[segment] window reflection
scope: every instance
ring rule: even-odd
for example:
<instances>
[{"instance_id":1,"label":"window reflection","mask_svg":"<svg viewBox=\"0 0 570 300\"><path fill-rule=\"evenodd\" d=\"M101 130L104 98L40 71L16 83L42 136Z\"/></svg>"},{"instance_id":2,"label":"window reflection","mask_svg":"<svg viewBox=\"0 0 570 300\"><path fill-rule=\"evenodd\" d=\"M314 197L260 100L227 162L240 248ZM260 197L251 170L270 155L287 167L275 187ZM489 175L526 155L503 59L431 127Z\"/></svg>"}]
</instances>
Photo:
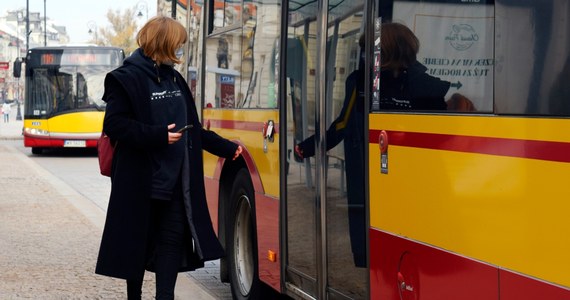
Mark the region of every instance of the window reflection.
<instances>
[{"instance_id":1,"label":"window reflection","mask_svg":"<svg viewBox=\"0 0 570 300\"><path fill-rule=\"evenodd\" d=\"M189 87L195 99L202 99L202 92L198 83L199 77L198 71L201 67L201 48L202 44L201 31L201 27L203 16L203 2L195 1L194 0L190 2L191 8L189 12L188 42L189 46L187 62L188 60L188 68L187 79ZM199 108L202 104L201 101L196 101L196 104Z\"/></svg>"},{"instance_id":2,"label":"window reflection","mask_svg":"<svg viewBox=\"0 0 570 300\"><path fill-rule=\"evenodd\" d=\"M418 38L408 27L399 23L387 23L382 25L381 32L381 70L380 82L381 86L380 109L413 110L446 110L447 106L444 97L450 88L451 83L430 75L426 66L416 60L420 45Z\"/></svg>"},{"instance_id":3,"label":"window reflection","mask_svg":"<svg viewBox=\"0 0 570 300\"><path fill-rule=\"evenodd\" d=\"M496 2L497 25L495 29L497 45L495 50L497 63L495 92L497 101L496 106L497 113L506 114L519 114L552 115L566 116L570 115L570 91L568 83L570 76L570 24L566 21L570 7L569 1L559 0L531 1L500 0Z\"/></svg>"},{"instance_id":4,"label":"window reflection","mask_svg":"<svg viewBox=\"0 0 570 300\"><path fill-rule=\"evenodd\" d=\"M380 77L380 88L382 96L380 109L425 111L493 112L494 99L493 94L495 70L494 43L495 14L493 1L477 1L477 3L451 3L440 1L395 1L382 3L379 14L383 19L381 41L382 73ZM394 23L403 25L413 33L414 38L404 37L394 43L390 41L394 33L403 33L407 30L394 30ZM415 49L415 58L412 52L396 47L396 51L387 49L395 45ZM407 61L399 66L394 66L393 61ZM410 46L410 40L415 40L416 45Z\"/></svg>"},{"instance_id":5,"label":"window reflection","mask_svg":"<svg viewBox=\"0 0 570 300\"><path fill-rule=\"evenodd\" d=\"M239 22L240 17L241 5L240 1L222 0L213 0L213 30L219 29L225 27L231 26Z\"/></svg>"},{"instance_id":6,"label":"window reflection","mask_svg":"<svg viewBox=\"0 0 570 300\"><path fill-rule=\"evenodd\" d=\"M314 211L318 197L326 197L327 222L326 227L327 282L330 287L329 298L336 299L340 294L351 299L363 299L366 295L366 220L364 188L364 153L365 141L364 124L365 114L364 37L363 1L341 2L332 5L328 15L329 27L325 35L327 39L325 51L318 51L315 17L316 2L300 2L290 3L290 24L287 42L287 84L288 148L291 147L291 164L287 179L288 234L290 238L288 242L289 265L306 274L315 275L315 264L309 261L316 256L314 237L315 224ZM324 162L314 158L317 144L316 108L316 78L326 79L326 93L320 100L325 101L326 113L321 116L328 128L326 132L326 157ZM317 160L326 166L326 175L319 176L320 181L326 179L326 190L317 195L313 180L317 178ZM320 55L326 55L326 68L324 77L318 77L316 62ZM302 213L302 221L298 216ZM302 281L295 284L302 285ZM291 276L294 283L295 277Z\"/></svg>"},{"instance_id":7,"label":"window reflection","mask_svg":"<svg viewBox=\"0 0 570 300\"><path fill-rule=\"evenodd\" d=\"M313 159L300 159L293 151L295 145L314 132L314 111L315 103L314 88L316 83L315 79L316 43L316 16L318 12L316 5L302 5L303 2L289 1L286 53L286 74L285 87L287 116L286 120L288 157L290 163L287 174L287 255L288 267L287 280L300 287L311 295L316 295L316 286L302 277L316 278L317 270L316 261L316 248L315 191L315 170L312 166Z\"/></svg>"},{"instance_id":8,"label":"window reflection","mask_svg":"<svg viewBox=\"0 0 570 300\"><path fill-rule=\"evenodd\" d=\"M450 86L444 98L447 105L447 111L476 112L493 112L501 114L521 114L570 116L570 106L567 100L570 95L567 83L570 73L570 24L565 21L569 6L568 1L560 0L530 1L505 0L452 3L445 1L425 1L382 1L379 6L379 15L385 24L393 21L407 26L419 40L419 49L415 60L426 68L425 74L449 82ZM381 90L389 91L394 77L382 77L380 81ZM427 108L401 107L409 104L405 101L399 104L400 110L423 110ZM382 109L396 109L385 103Z\"/></svg>"},{"instance_id":9,"label":"window reflection","mask_svg":"<svg viewBox=\"0 0 570 300\"><path fill-rule=\"evenodd\" d=\"M277 108L278 79L278 61L280 14L280 3L268 3L249 1L244 1L243 6L232 7L239 15L239 21L242 26L238 28L232 27L226 28L220 33L214 33L206 40L206 77L208 82L216 82L216 85L209 85L205 87L205 106L213 108ZM263 30L259 30L258 23L263 23ZM227 21L220 22L227 27ZM225 7L227 8L229 1L225 1ZM223 12L227 18L227 9ZM222 5L217 4L216 9ZM234 22L233 25L239 24Z\"/></svg>"}]
</instances>

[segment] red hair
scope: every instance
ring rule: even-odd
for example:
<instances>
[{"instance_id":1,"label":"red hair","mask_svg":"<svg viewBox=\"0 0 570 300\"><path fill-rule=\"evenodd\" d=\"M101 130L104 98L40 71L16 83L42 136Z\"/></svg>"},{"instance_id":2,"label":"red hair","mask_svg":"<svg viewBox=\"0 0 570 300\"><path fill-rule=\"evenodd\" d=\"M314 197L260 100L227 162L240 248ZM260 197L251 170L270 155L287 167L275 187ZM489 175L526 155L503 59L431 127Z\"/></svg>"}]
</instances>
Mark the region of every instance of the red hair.
<instances>
[{"instance_id":1,"label":"red hair","mask_svg":"<svg viewBox=\"0 0 570 300\"><path fill-rule=\"evenodd\" d=\"M158 65L166 62L181 63L181 61L175 55L176 50L187 41L187 33L182 24L172 18L163 16L157 16L150 19L141 29L137 35L137 43L145 54L147 56L154 60Z\"/></svg>"}]
</instances>

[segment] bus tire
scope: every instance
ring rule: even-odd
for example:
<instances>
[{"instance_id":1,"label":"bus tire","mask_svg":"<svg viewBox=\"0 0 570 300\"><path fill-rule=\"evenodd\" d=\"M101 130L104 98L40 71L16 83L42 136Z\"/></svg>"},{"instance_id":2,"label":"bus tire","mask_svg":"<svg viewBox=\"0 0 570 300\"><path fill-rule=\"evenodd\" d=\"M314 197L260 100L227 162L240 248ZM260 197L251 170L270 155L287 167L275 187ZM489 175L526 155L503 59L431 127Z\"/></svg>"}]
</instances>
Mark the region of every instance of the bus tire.
<instances>
[{"instance_id":1,"label":"bus tire","mask_svg":"<svg viewBox=\"0 0 570 300\"><path fill-rule=\"evenodd\" d=\"M254 189L247 169L241 169L237 173L231 189L230 202L228 213L229 218L226 244L227 258L229 269L230 282L233 299L246 300L259 299L261 294L261 284L258 273L258 260L255 222Z\"/></svg>"},{"instance_id":2,"label":"bus tire","mask_svg":"<svg viewBox=\"0 0 570 300\"><path fill-rule=\"evenodd\" d=\"M37 155L38 155L42 154L43 150L42 148L38 147L32 147L31 150L32 154Z\"/></svg>"}]
</instances>

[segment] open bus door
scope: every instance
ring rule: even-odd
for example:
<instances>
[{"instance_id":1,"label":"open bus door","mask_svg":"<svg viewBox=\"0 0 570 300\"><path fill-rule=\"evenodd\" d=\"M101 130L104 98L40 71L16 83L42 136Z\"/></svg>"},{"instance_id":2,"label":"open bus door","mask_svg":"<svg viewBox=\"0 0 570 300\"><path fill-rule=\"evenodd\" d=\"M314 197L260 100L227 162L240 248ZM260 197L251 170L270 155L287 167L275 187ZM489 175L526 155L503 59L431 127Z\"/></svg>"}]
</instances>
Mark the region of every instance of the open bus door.
<instances>
[{"instance_id":1,"label":"open bus door","mask_svg":"<svg viewBox=\"0 0 570 300\"><path fill-rule=\"evenodd\" d=\"M286 149L294 151L288 158L289 168L286 174L286 188L283 207L284 217L283 278L287 292L309 299L362 299L367 297L366 208L364 197L365 168L364 157L365 140L364 119L364 73L361 56L364 50L359 41L364 32L366 21L364 0L329 3L328 9L319 10L319 3L312 1L289 1L288 14L285 77L288 98L284 100L286 111Z\"/></svg>"}]
</instances>

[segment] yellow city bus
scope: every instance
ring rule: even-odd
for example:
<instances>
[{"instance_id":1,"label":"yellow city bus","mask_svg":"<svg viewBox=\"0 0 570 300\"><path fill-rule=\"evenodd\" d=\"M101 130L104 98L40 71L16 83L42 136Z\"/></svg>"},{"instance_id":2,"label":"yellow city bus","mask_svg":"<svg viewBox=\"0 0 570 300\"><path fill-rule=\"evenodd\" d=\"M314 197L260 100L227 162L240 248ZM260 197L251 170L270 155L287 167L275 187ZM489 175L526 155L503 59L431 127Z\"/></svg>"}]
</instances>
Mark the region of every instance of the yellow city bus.
<instances>
[{"instance_id":1,"label":"yellow city bus","mask_svg":"<svg viewBox=\"0 0 570 300\"><path fill-rule=\"evenodd\" d=\"M187 52L189 84L202 111L203 126L237 142L244 148L243 156L232 162L204 153L208 202L212 220L228 256L220 261L221 280L230 282L234 299L264 299L262 285L299 299L570 299L570 223L566 220L570 207L570 190L566 181L570 169L570 101L570 2L563 0L294 0L276 1L212 0L187 2L189 38ZM388 64L403 57L413 57L397 67Z\"/></svg>"},{"instance_id":2,"label":"yellow city bus","mask_svg":"<svg viewBox=\"0 0 570 300\"><path fill-rule=\"evenodd\" d=\"M63 46L61 47L42 47L30 49L25 60L25 79L24 120L24 145L31 148L33 154L41 154L44 149L66 147L95 147L101 132L105 108L105 104L102 100L103 90L103 83L106 73L120 66L124 58L122 49L111 47L83 46Z\"/></svg>"}]
</instances>

